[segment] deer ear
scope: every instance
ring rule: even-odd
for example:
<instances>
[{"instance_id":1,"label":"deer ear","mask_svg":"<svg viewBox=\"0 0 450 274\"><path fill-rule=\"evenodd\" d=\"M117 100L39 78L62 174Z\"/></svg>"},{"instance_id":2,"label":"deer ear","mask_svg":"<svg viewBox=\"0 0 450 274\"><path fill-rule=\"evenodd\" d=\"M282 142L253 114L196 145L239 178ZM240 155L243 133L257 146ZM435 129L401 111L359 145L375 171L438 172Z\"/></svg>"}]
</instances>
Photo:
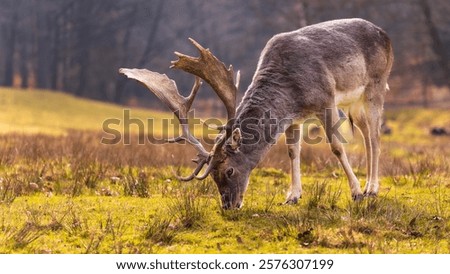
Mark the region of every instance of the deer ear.
<instances>
[{"instance_id":1,"label":"deer ear","mask_svg":"<svg viewBox=\"0 0 450 274\"><path fill-rule=\"evenodd\" d=\"M241 132L239 128L237 128L232 132L231 141L231 147L233 150L237 150L239 147L240 146L242 137Z\"/></svg>"},{"instance_id":2,"label":"deer ear","mask_svg":"<svg viewBox=\"0 0 450 274\"><path fill-rule=\"evenodd\" d=\"M228 167L230 168L227 168L225 172L227 177L227 178L231 178L231 177L234 173L234 168L232 167Z\"/></svg>"}]
</instances>

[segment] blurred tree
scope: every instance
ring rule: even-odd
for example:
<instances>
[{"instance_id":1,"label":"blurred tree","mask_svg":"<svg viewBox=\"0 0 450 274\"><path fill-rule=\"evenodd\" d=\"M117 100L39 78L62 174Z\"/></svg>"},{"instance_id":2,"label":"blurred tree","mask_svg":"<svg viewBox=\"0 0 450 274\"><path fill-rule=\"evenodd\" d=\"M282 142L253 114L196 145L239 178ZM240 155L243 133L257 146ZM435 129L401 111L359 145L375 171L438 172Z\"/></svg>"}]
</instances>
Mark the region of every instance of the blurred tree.
<instances>
[{"instance_id":1,"label":"blurred tree","mask_svg":"<svg viewBox=\"0 0 450 274\"><path fill-rule=\"evenodd\" d=\"M13 86L14 68L13 69L14 61L14 55L16 47L16 38L17 34L19 6L22 1L18 1L17 5L13 5L13 1L5 1L5 8L3 13L7 16L3 22L2 31L4 39L3 39L3 57L5 61L4 68L4 72L3 76L2 85L9 86Z\"/></svg>"},{"instance_id":2,"label":"blurred tree","mask_svg":"<svg viewBox=\"0 0 450 274\"><path fill-rule=\"evenodd\" d=\"M450 2L446 0L401 0L397 1L343 0L328 1L322 0L250 0L246 1L234 0L120 0L116 1L100 0L0 0L0 84L6 86L33 87L66 91L81 96L120 103L160 106L144 89L116 74L119 67L147 67L167 74L176 80L181 91L188 91L194 78L184 73L169 70L168 66L175 50L189 54L197 54L186 38L192 37L211 50L223 61L241 70L241 91L250 84L260 53L268 39L276 33L293 30L307 25L338 18L359 17L372 21L386 30L393 40L396 59L391 79L391 91L387 102L391 104L410 103L432 104L450 96L443 90L450 90L450 17ZM216 99L214 93L206 91L199 94L201 99ZM214 103L207 103L212 110Z\"/></svg>"},{"instance_id":3,"label":"blurred tree","mask_svg":"<svg viewBox=\"0 0 450 274\"><path fill-rule=\"evenodd\" d=\"M448 63L449 59L448 58L447 51L440 37L437 26L436 26L432 17L431 10L430 6L427 0L419 0L419 5L422 10L424 18L425 18L424 23L426 27L431 38L431 47L435 54L438 58L438 62L441 67L443 75L445 80L445 85L450 88L450 69ZM435 1L438 2L443 2L441 1Z\"/></svg>"}]
</instances>

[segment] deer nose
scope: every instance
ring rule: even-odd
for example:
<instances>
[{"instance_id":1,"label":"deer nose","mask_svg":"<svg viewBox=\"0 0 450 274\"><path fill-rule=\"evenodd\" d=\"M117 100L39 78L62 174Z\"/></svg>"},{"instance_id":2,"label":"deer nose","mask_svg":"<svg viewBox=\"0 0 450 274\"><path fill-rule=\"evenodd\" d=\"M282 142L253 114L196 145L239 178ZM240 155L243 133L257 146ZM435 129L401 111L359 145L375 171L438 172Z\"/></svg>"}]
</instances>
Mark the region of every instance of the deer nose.
<instances>
[{"instance_id":1,"label":"deer nose","mask_svg":"<svg viewBox=\"0 0 450 274\"><path fill-rule=\"evenodd\" d=\"M238 209L242 208L243 203L242 202L238 202L238 204L237 202L235 208Z\"/></svg>"},{"instance_id":2,"label":"deer nose","mask_svg":"<svg viewBox=\"0 0 450 274\"><path fill-rule=\"evenodd\" d=\"M226 210L231 209L239 209L242 207L243 203L243 195L238 196L241 198L237 199L233 199L233 196L228 194L222 194L222 209Z\"/></svg>"},{"instance_id":3,"label":"deer nose","mask_svg":"<svg viewBox=\"0 0 450 274\"><path fill-rule=\"evenodd\" d=\"M232 206L231 200L229 196L230 195L224 194L222 196L222 209L225 209L226 210L231 208Z\"/></svg>"},{"instance_id":4,"label":"deer nose","mask_svg":"<svg viewBox=\"0 0 450 274\"><path fill-rule=\"evenodd\" d=\"M222 208L222 209L227 210L231 208L231 203L223 203Z\"/></svg>"},{"instance_id":5,"label":"deer nose","mask_svg":"<svg viewBox=\"0 0 450 274\"><path fill-rule=\"evenodd\" d=\"M234 205L234 206L230 203L232 202L226 202L228 203L223 203L222 205L222 209L226 210L233 209L240 209L242 206L242 202L239 202Z\"/></svg>"}]
</instances>

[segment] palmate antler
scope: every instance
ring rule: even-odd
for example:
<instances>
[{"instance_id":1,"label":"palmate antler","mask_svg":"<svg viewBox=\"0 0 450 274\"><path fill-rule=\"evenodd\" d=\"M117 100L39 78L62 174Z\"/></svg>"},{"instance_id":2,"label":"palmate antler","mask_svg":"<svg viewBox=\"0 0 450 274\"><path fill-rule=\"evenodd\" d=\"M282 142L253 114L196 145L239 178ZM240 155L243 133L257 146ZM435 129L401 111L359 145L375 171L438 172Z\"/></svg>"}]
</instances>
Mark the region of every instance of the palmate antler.
<instances>
[{"instance_id":1,"label":"palmate antler","mask_svg":"<svg viewBox=\"0 0 450 274\"><path fill-rule=\"evenodd\" d=\"M226 141L231 135L231 122L235 115L236 99L236 95L239 79L239 73L238 71L235 83L232 65L227 69L224 64L215 57L209 50L204 48L194 40L190 38L189 39L200 52L200 57L193 57L175 52L179 59L172 62L171 68L177 68L197 76L190 95L186 97L181 96L174 81L168 78L166 75L144 69L131 69L121 68L119 72L142 83L174 112L180 122L182 129L182 135L165 141L170 143L179 142L184 140L194 146L198 153L198 158L192 161L197 162L197 167L192 174L186 177L177 177L183 181L188 181L195 178L200 179L205 179L216 165L224 159L221 150ZM200 78L206 81L214 90L225 105L227 112L227 124L219 129L225 129L225 134L222 133L209 154L204 148L200 142L189 132L188 113L201 84ZM198 175L206 163L208 167L202 175Z\"/></svg>"},{"instance_id":2,"label":"palmate antler","mask_svg":"<svg viewBox=\"0 0 450 274\"><path fill-rule=\"evenodd\" d=\"M198 158L193 160L199 164L195 171L189 177L177 177L183 181L188 181L193 179L200 171L205 164L209 161L210 155L204 148L200 142L189 132L188 113L201 84L200 78L196 77L196 79L191 92L188 97L181 96L174 81L168 78L166 75L144 69L130 69L122 68L118 71L129 78L134 79L143 84L163 102L167 105L172 112L176 115L182 128L182 135L172 139L165 140L166 142L171 143L179 142L184 140L193 145L198 152Z\"/></svg>"},{"instance_id":3,"label":"palmate antler","mask_svg":"<svg viewBox=\"0 0 450 274\"><path fill-rule=\"evenodd\" d=\"M236 106L236 96L239 77L239 73L238 71L236 84L234 78L234 71L231 64L227 70L225 65L212 54L209 49L205 49L201 45L191 38L188 38L200 52L200 57L191 57L178 52L175 52L179 59L172 62L171 68L175 68L180 69L197 76L206 81L214 90L225 105L227 112L227 116L228 120L234 118Z\"/></svg>"}]
</instances>

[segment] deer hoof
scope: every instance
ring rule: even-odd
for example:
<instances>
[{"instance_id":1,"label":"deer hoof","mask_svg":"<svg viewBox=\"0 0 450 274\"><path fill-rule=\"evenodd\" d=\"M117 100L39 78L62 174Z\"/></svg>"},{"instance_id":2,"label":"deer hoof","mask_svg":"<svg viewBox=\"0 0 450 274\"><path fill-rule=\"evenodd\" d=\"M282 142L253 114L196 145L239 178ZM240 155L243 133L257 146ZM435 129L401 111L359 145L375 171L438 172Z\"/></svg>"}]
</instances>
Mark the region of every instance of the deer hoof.
<instances>
[{"instance_id":1,"label":"deer hoof","mask_svg":"<svg viewBox=\"0 0 450 274\"><path fill-rule=\"evenodd\" d=\"M362 193L358 193L356 194L352 194L352 197L353 201L362 201L364 199L364 195Z\"/></svg>"},{"instance_id":2,"label":"deer hoof","mask_svg":"<svg viewBox=\"0 0 450 274\"><path fill-rule=\"evenodd\" d=\"M300 197L290 197L282 204L287 205L293 205L298 203L299 198L302 198Z\"/></svg>"},{"instance_id":3,"label":"deer hoof","mask_svg":"<svg viewBox=\"0 0 450 274\"><path fill-rule=\"evenodd\" d=\"M377 193L373 191L365 191L364 194L365 197L377 197Z\"/></svg>"}]
</instances>

